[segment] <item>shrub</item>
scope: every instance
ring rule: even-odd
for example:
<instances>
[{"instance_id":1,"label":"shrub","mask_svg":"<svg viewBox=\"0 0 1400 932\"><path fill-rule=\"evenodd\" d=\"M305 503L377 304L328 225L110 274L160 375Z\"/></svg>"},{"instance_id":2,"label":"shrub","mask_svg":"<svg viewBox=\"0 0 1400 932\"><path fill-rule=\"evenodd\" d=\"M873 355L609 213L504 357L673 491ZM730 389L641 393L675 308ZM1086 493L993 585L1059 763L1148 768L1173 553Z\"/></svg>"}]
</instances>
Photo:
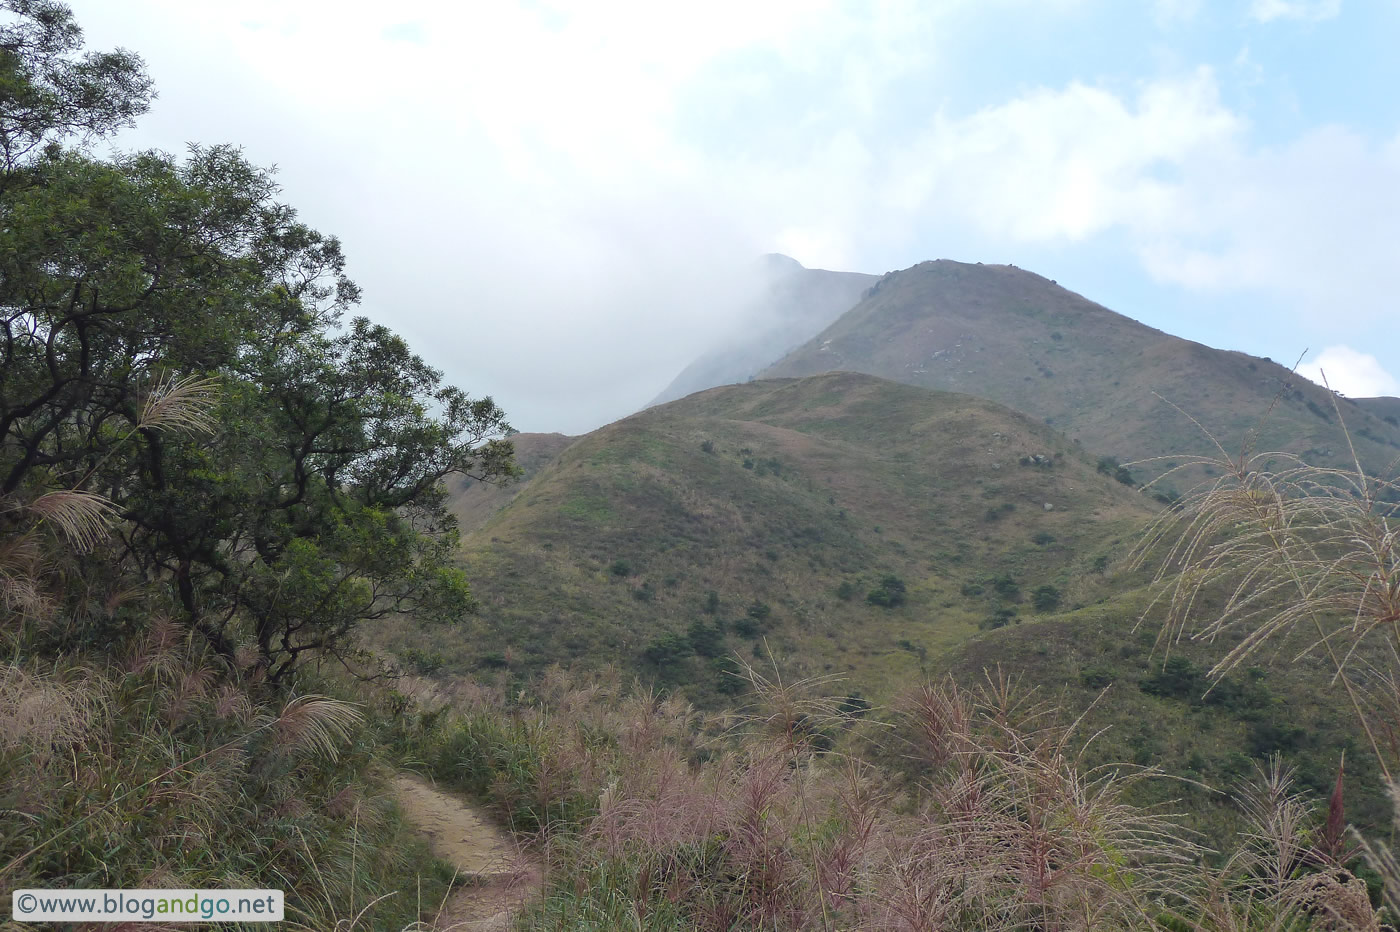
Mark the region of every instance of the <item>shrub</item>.
<instances>
[{"instance_id":1,"label":"shrub","mask_svg":"<svg viewBox=\"0 0 1400 932\"><path fill-rule=\"evenodd\" d=\"M759 600L755 600L749 607L746 614L750 618L760 622L764 621L770 617L772 613L771 607Z\"/></svg>"},{"instance_id":2,"label":"shrub","mask_svg":"<svg viewBox=\"0 0 1400 932\"><path fill-rule=\"evenodd\" d=\"M1061 605L1061 592L1055 586L1047 584L1037 587L1032 594L1032 601L1035 608L1038 612L1052 612Z\"/></svg>"},{"instance_id":3,"label":"shrub","mask_svg":"<svg viewBox=\"0 0 1400 932\"><path fill-rule=\"evenodd\" d=\"M1055 542L1056 540L1055 536L1046 532L1039 532L1032 537L1032 542L1037 545L1042 546L1046 546Z\"/></svg>"},{"instance_id":4,"label":"shrub","mask_svg":"<svg viewBox=\"0 0 1400 932\"><path fill-rule=\"evenodd\" d=\"M764 629L762 624L754 619L746 617L732 622L731 627L734 633L740 637L750 639L757 638L762 634Z\"/></svg>"},{"instance_id":5,"label":"shrub","mask_svg":"<svg viewBox=\"0 0 1400 932\"><path fill-rule=\"evenodd\" d=\"M991 615L979 622L979 630L991 630L1006 626L1014 621L1018 621L1016 610L1011 608L1000 608Z\"/></svg>"},{"instance_id":6,"label":"shrub","mask_svg":"<svg viewBox=\"0 0 1400 932\"><path fill-rule=\"evenodd\" d=\"M836 596L843 601L851 601L857 593L857 588L851 581L845 580L840 583L836 590Z\"/></svg>"},{"instance_id":7,"label":"shrub","mask_svg":"<svg viewBox=\"0 0 1400 932\"><path fill-rule=\"evenodd\" d=\"M1003 598L1013 601L1019 601L1020 597L1019 583L1007 572L993 577L990 581L995 592Z\"/></svg>"},{"instance_id":8,"label":"shrub","mask_svg":"<svg viewBox=\"0 0 1400 932\"><path fill-rule=\"evenodd\" d=\"M1162 669L1139 682L1140 690L1149 695L1181 699L1190 699L1201 695L1206 689L1203 672L1186 657L1176 656L1167 660Z\"/></svg>"},{"instance_id":9,"label":"shrub","mask_svg":"<svg viewBox=\"0 0 1400 932\"><path fill-rule=\"evenodd\" d=\"M707 624L698 620L692 623L687 630L687 637L693 651L701 657L714 658L723 653L724 632L720 624Z\"/></svg>"},{"instance_id":10,"label":"shrub","mask_svg":"<svg viewBox=\"0 0 1400 932\"><path fill-rule=\"evenodd\" d=\"M1134 479L1128 469L1120 464L1116 457L1104 456L1098 460L1097 471L1102 474L1110 476L1121 483L1129 485L1134 484Z\"/></svg>"},{"instance_id":11,"label":"shrub","mask_svg":"<svg viewBox=\"0 0 1400 932\"><path fill-rule=\"evenodd\" d=\"M679 634L667 634L657 639L644 649L642 656L645 661L657 667L667 667L672 666L687 658L694 652L690 641L687 637Z\"/></svg>"},{"instance_id":12,"label":"shrub","mask_svg":"<svg viewBox=\"0 0 1400 932\"><path fill-rule=\"evenodd\" d=\"M906 597L906 584L896 576L888 575L883 578L878 586L867 594L866 600L869 604L888 608L892 608L904 604Z\"/></svg>"},{"instance_id":13,"label":"shrub","mask_svg":"<svg viewBox=\"0 0 1400 932\"><path fill-rule=\"evenodd\" d=\"M620 577L626 577L632 575L633 571L631 564L627 560L619 558L612 563L609 568L612 575Z\"/></svg>"},{"instance_id":14,"label":"shrub","mask_svg":"<svg viewBox=\"0 0 1400 932\"><path fill-rule=\"evenodd\" d=\"M438 671L448 662L445 655L437 651L427 651L414 647L408 647L401 652L402 660L420 674L429 675Z\"/></svg>"},{"instance_id":15,"label":"shrub","mask_svg":"<svg viewBox=\"0 0 1400 932\"><path fill-rule=\"evenodd\" d=\"M711 684L715 691L722 695L732 696L744 692L748 685L743 669L732 657L724 656L716 656L709 660L708 666L710 673Z\"/></svg>"},{"instance_id":16,"label":"shrub","mask_svg":"<svg viewBox=\"0 0 1400 932\"><path fill-rule=\"evenodd\" d=\"M1116 677L1115 671L1101 667L1082 671L1080 679L1083 686L1090 689L1099 690L1106 688L1111 685Z\"/></svg>"}]
</instances>

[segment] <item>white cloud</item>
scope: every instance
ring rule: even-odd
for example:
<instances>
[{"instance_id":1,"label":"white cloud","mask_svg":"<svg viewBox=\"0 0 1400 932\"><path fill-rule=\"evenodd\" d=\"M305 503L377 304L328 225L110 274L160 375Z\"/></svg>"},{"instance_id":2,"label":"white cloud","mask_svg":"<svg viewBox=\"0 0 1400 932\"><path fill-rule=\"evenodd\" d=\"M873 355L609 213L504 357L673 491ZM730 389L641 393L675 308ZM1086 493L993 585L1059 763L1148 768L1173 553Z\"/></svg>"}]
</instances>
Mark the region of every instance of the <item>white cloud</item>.
<instances>
[{"instance_id":1,"label":"white cloud","mask_svg":"<svg viewBox=\"0 0 1400 932\"><path fill-rule=\"evenodd\" d=\"M467 389L493 391L524 429L583 429L641 405L723 328L734 285L717 272L778 248L809 265L882 271L901 258L936 258L965 241L1089 248L1099 238L1128 245L1155 280L1195 290L1260 292L1344 328L1393 311L1393 245L1400 240L1400 136L1383 145L1339 127L1322 127L1271 148L1251 144L1249 121L1226 103L1218 83L1258 71L1249 58L1124 85L1082 80L1024 89L970 113L954 109L938 79L959 64L959 31L970 19L1045 10L1029 0L909 0L862 10L836 0L727 1L683 8L646 2L453 4L436 0L403 0L389 8L362 0L249 0L240 4L189 3L182 0L73 0L95 46L131 46L146 55L162 96L132 143L178 150L186 139L243 142L254 162L282 164L288 198L313 225L341 235L370 312L393 324ZM1158 14L1188 18L1199 0L1156 0ZM1278 19L1304 7L1275 0L1258 11ZM1051 14L1082 14L1084 0L1056 0Z\"/></svg>"},{"instance_id":2,"label":"white cloud","mask_svg":"<svg viewBox=\"0 0 1400 932\"><path fill-rule=\"evenodd\" d=\"M1324 384L1323 374L1332 389L1352 398L1387 396L1400 396L1400 379L1387 372L1375 356L1361 352L1344 345L1329 346L1321 352L1315 361L1301 365L1297 371L1318 384Z\"/></svg>"},{"instance_id":3,"label":"white cloud","mask_svg":"<svg viewBox=\"0 0 1400 932\"><path fill-rule=\"evenodd\" d=\"M1257 21L1265 23L1280 19L1287 19L1307 21L1321 21L1335 18L1341 11L1341 0L1252 0L1249 13L1251 17Z\"/></svg>"},{"instance_id":4,"label":"white cloud","mask_svg":"<svg viewBox=\"0 0 1400 932\"><path fill-rule=\"evenodd\" d=\"M1013 100L960 119L938 119L917 146L901 156L894 175L900 188L895 200L910 197L957 208L986 233L1028 241L1079 240L1121 225L1144 231L1181 222L1174 210L1179 184L1169 178L1172 169L1229 144L1242 122L1221 105L1212 72L1203 68L1184 78L1149 83L1130 101L1104 89L1074 83L1062 90L1039 88Z\"/></svg>"}]
</instances>

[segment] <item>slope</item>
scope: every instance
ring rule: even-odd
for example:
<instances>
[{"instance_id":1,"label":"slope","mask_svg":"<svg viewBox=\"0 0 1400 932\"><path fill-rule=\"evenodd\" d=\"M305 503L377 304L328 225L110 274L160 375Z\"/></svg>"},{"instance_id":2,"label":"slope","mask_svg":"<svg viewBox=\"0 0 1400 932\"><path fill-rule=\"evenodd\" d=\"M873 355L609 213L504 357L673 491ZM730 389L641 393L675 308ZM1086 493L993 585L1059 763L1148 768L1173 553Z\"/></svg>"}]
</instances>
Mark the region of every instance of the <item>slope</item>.
<instances>
[{"instance_id":1,"label":"slope","mask_svg":"<svg viewBox=\"0 0 1400 932\"><path fill-rule=\"evenodd\" d=\"M424 667L524 675L553 662L612 663L705 700L734 690L732 651L764 655L763 638L781 665L794 673L849 672L854 689L876 696L983 627L1016 622L1040 608L1085 603L1099 597L1103 568L1151 511L1143 497L1096 471L1093 460L1059 434L1006 408L968 396L931 391L841 372L802 380L765 381L713 389L603 427L570 446L487 524L464 541L464 560L482 611L453 630L397 629L390 644Z\"/></svg>"},{"instance_id":2,"label":"slope","mask_svg":"<svg viewBox=\"0 0 1400 932\"><path fill-rule=\"evenodd\" d=\"M816 334L857 303L865 289L873 285L879 276L860 273L807 269L791 258L776 254L765 257L761 273L760 293L743 312L744 331L690 363L651 403L652 407L710 387L746 381L763 367Z\"/></svg>"},{"instance_id":3,"label":"slope","mask_svg":"<svg viewBox=\"0 0 1400 932\"><path fill-rule=\"evenodd\" d=\"M1018 268L937 260L884 276L862 301L824 331L761 373L762 377L798 377L834 370L858 371L925 387L964 392L991 399L1043 420L1098 453L1129 460L1216 451L1192 418L1235 453L1249 430L1269 411L1254 448L1288 450L1319 464L1346 464L1349 454L1328 392L1271 361L1214 349L1163 333L1102 307L1035 274ZM1367 468L1381 469L1400 452L1400 425L1384 419L1381 399L1362 404L1338 400Z\"/></svg>"},{"instance_id":4,"label":"slope","mask_svg":"<svg viewBox=\"0 0 1400 932\"><path fill-rule=\"evenodd\" d=\"M516 433L510 438L515 450L515 464L521 468L521 475L510 483L483 482L460 476L454 476L447 482L448 508L457 519L462 533L466 534L480 527L512 500L537 473L555 460L576 438L557 433Z\"/></svg>"},{"instance_id":5,"label":"slope","mask_svg":"<svg viewBox=\"0 0 1400 932\"><path fill-rule=\"evenodd\" d=\"M1337 778L1337 769L1345 753L1348 821L1368 829L1388 824L1390 809L1377 760L1329 663L1306 634L1282 640L1257 654L1248 665L1213 685L1206 672L1235 644L1184 639L1163 645L1153 613L1140 623L1149 599L1139 580L1123 578L1108 582L1117 590L1102 602L1057 615L1028 619L1024 625L981 633L939 659L939 667L965 683L975 683L991 668L1038 690L1040 699L1082 719L1081 736L1095 736L1087 758L1090 763L1155 766L1172 778L1143 784L1135 798L1140 804L1158 804L1185 814L1216 850L1230 850L1243 823L1229 795L1268 766L1274 754L1294 773L1296 786L1325 801Z\"/></svg>"}]
</instances>

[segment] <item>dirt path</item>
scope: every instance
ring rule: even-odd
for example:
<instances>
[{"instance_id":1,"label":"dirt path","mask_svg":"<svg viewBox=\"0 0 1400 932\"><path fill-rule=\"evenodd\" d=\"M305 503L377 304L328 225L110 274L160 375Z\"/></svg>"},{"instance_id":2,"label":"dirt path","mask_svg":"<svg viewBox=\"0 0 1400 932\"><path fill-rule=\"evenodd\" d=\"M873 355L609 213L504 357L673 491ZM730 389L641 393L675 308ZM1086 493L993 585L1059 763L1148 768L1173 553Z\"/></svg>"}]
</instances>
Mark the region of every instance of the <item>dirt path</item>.
<instances>
[{"instance_id":1,"label":"dirt path","mask_svg":"<svg viewBox=\"0 0 1400 932\"><path fill-rule=\"evenodd\" d=\"M523 857L507 833L483 817L470 801L444 790L415 775L401 774L393 780L394 793L408 821L426 835L435 854L460 869L462 879L449 897L434 925L441 932L483 932L508 929L510 914L539 889L540 875L538 865Z\"/></svg>"}]
</instances>

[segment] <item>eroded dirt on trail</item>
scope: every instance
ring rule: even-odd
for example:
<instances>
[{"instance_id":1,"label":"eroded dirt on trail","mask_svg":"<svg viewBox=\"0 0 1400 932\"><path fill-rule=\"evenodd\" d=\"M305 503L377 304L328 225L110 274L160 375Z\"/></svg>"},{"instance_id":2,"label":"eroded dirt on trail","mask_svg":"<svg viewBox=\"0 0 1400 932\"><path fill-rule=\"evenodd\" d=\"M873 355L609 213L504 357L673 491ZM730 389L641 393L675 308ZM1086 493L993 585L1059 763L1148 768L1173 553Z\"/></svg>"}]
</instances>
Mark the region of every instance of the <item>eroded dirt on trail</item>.
<instances>
[{"instance_id":1,"label":"eroded dirt on trail","mask_svg":"<svg viewBox=\"0 0 1400 932\"><path fill-rule=\"evenodd\" d=\"M468 799L442 789L417 775L402 774L393 779L393 792L408 821L427 837L434 853L460 870L460 879L433 923L438 932L483 932L509 929L511 914L538 891L542 879L538 864L523 855L507 833L484 816Z\"/></svg>"}]
</instances>

